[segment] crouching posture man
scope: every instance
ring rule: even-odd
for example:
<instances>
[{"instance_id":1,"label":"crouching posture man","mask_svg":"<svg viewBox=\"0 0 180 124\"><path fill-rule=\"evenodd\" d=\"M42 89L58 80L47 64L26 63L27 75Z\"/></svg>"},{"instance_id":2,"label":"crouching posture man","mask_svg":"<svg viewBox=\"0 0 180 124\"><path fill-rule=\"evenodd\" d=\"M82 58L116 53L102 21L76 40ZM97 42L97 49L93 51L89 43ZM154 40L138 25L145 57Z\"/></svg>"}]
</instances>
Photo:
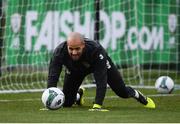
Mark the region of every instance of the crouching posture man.
<instances>
[{"instance_id":1,"label":"crouching posture man","mask_svg":"<svg viewBox=\"0 0 180 124\"><path fill-rule=\"evenodd\" d=\"M118 70L107 53L102 46L98 43L92 40L85 38L80 34L76 32L72 32L68 37L66 41L57 46L51 59L49 68L48 81L48 87L57 87L57 84L63 65L66 67L65 79L64 80L63 91L65 95L65 101L63 107L71 107L75 103L79 105L83 105L83 98L84 90L80 86L83 80L88 74L93 73L95 79L96 85L96 93L94 105L90 111L107 111L102 108L103 103L106 91L107 83L113 91L120 97L124 98L128 98L132 97L148 108L155 108L155 105L152 99L143 95L143 94L136 90L128 86L126 86Z\"/></svg>"}]
</instances>

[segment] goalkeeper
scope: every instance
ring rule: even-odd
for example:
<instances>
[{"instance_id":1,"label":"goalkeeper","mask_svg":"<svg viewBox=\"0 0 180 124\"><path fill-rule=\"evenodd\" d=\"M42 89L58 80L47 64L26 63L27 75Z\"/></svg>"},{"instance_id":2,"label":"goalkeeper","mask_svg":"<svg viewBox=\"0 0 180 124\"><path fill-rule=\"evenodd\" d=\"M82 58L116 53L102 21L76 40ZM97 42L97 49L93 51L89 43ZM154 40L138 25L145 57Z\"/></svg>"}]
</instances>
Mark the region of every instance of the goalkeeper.
<instances>
[{"instance_id":1,"label":"goalkeeper","mask_svg":"<svg viewBox=\"0 0 180 124\"><path fill-rule=\"evenodd\" d=\"M63 87L63 91L65 95L65 101L63 107L71 107L75 103L81 105L83 104L83 96L84 90L80 86L83 80L88 74L93 73L96 85L96 94L94 104L90 111L101 111L106 110L102 108L104 98L106 93L107 83L113 91L120 97L124 98L128 98L132 97L148 108L155 108L155 105L152 99L148 98L138 91L128 86L126 86L118 70L102 46L98 43L92 40L85 38L80 34L76 32L71 32L66 41L57 46L50 61L48 77L48 87L57 87L57 84L63 65L66 69L65 73L65 77Z\"/></svg>"}]
</instances>

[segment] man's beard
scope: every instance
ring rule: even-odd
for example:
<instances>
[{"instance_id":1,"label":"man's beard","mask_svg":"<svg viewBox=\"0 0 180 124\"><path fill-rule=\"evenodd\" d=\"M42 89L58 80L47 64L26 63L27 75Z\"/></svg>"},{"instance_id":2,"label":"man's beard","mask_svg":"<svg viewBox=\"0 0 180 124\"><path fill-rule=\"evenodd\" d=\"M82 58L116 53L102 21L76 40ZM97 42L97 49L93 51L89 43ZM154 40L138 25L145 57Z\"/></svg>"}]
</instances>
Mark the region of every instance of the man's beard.
<instances>
[{"instance_id":1,"label":"man's beard","mask_svg":"<svg viewBox=\"0 0 180 124\"><path fill-rule=\"evenodd\" d=\"M74 61L78 61L80 59L81 55L71 55L71 59Z\"/></svg>"}]
</instances>

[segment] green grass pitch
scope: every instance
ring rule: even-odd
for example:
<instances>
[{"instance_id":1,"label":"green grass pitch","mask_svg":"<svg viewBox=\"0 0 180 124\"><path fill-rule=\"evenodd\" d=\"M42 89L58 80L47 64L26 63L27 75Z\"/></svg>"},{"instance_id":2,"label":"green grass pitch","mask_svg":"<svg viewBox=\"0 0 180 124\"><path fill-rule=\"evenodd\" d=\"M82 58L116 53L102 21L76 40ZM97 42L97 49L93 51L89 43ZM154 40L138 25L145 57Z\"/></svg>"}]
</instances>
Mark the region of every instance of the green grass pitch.
<instances>
[{"instance_id":1,"label":"green grass pitch","mask_svg":"<svg viewBox=\"0 0 180 124\"><path fill-rule=\"evenodd\" d=\"M131 98L129 99L125 99L119 98L108 88L106 96L104 103L104 108L109 109L109 112L89 112L88 109L92 107L92 103L94 99L95 89L91 89L86 89L85 100L85 105L80 107L81 106L74 106L71 108L62 108L57 110L51 111L52 110L44 111L39 110L44 107L41 102L41 93L30 93L8 94L0 94L0 123L35 123L33 122L40 123L58 123L62 122L67 123L78 123L82 122L87 123L106 123L121 122L138 123L142 122L149 123L154 122L168 123L175 122L180 123L180 90L175 90L172 94L165 96L159 96L155 90L145 89L140 89L144 94L150 96L155 101L156 105L156 109L149 109L145 108L139 103L135 100Z\"/></svg>"}]
</instances>

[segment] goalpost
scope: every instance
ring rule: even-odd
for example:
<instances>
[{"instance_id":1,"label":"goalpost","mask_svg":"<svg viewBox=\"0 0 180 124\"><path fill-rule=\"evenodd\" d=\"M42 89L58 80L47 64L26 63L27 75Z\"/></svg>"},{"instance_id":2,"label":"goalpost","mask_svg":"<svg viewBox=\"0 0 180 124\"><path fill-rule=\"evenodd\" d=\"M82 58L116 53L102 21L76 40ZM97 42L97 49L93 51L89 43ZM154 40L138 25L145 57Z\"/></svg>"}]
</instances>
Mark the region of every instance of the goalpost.
<instances>
[{"instance_id":1,"label":"goalpost","mask_svg":"<svg viewBox=\"0 0 180 124\"><path fill-rule=\"evenodd\" d=\"M166 75L171 77L174 81L176 85L180 85L180 43L179 39L180 19L180 0L2 0L1 7L1 17L0 54L0 93L4 92L16 92L39 91L46 88L48 68L50 58L55 47L60 43L64 41L70 32L75 31L82 33L86 37L93 39L95 38L102 44L117 66L127 85L154 88L155 81L159 76ZM87 86L92 86L93 81L91 75L85 79L83 84ZM95 31L95 23L97 24L96 19L99 19L98 40ZM62 87L62 84L64 73L62 72L58 85ZM97 3L100 3L98 5L99 11L96 11ZM95 18L98 12L99 18Z\"/></svg>"}]
</instances>

